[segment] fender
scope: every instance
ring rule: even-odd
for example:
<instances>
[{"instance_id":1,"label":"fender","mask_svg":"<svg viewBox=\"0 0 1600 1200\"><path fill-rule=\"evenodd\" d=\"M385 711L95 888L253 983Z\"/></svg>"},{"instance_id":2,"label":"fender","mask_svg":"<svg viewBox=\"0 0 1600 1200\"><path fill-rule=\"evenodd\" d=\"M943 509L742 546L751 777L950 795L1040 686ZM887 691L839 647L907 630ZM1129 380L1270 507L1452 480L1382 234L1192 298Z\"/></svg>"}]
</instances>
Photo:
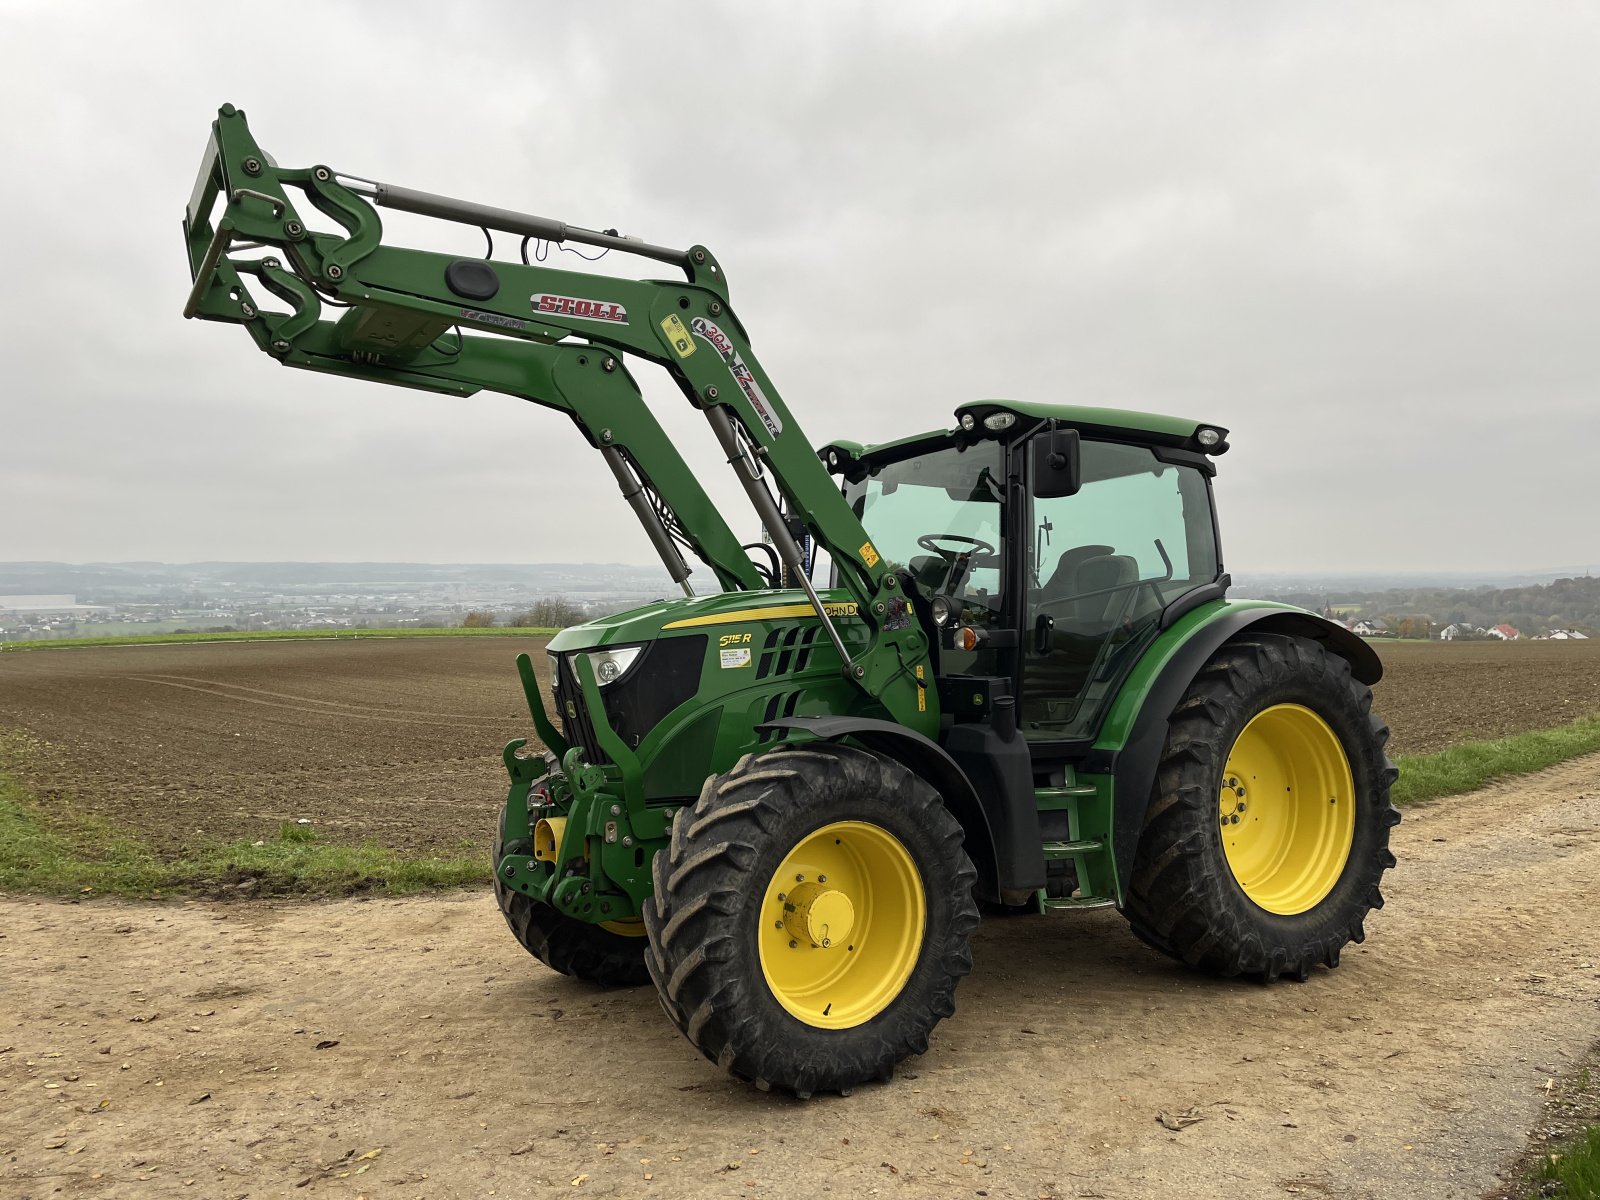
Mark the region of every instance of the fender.
<instances>
[{"instance_id":1,"label":"fender","mask_svg":"<svg viewBox=\"0 0 1600 1200\"><path fill-rule=\"evenodd\" d=\"M969 779L948 753L930 738L891 721L855 716L801 716L765 722L756 728L786 733L804 733L824 742L850 737L864 747L897 760L936 788L964 832L966 850L979 874L979 894L997 895L999 873L995 843L987 813Z\"/></svg>"},{"instance_id":2,"label":"fender","mask_svg":"<svg viewBox=\"0 0 1600 1200\"><path fill-rule=\"evenodd\" d=\"M1146 692L1127 736L1120 746L1109 751L1098 746L1083 766L1086 771L1113 775L1113 853L1120 894L1125 893L1155 782L1156 771L1168 730L1168 718L1197 674L1220 647L1246 631L1300 636L1318 641L1350 664L1353 677L1370 686L1382 678L1382 663L1375 651L1352 632L1313 613L1279 604L1219 602L1209 614L1202 609L1197 623L1166 660Z\"/></svg>"}]
</instances>

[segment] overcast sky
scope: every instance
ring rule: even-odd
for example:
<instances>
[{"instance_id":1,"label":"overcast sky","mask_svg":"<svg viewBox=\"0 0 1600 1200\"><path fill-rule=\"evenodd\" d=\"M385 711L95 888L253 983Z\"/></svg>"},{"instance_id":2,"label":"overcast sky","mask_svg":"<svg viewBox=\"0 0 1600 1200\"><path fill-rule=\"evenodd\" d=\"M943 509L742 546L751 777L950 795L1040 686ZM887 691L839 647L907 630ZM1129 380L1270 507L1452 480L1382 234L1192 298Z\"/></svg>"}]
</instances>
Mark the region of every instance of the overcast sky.
<instances>
[{"instance_id":1,"label":"overcast sky","mask_svg":"<svg viewBox=\"0 0 1600 1200\"><path fill-rule=\"evenodd\" d=\"M655 561L602 465L563 416L496 394L458 400L282 369L231 327L180 319L189 280L178 224L217 105L245 108L259 142L285 166L327 162L340 170L717 252L755 349L813 440L878 440L949 424L956 404L988 395L1192 414L1234 430L1217 482L1227 562L1233 570L1516 570L1600 563L1600 11L1593 5L1193 3L641 4L143 4L0 0L0 340L0 560ZM756 532L701 420L655 367L634 364L647 396L750 537ZM385 214L390 241L481 255L478 231ZM664 268L613 254L600 269L649 277Z\"/></svg>"}]
</instances>

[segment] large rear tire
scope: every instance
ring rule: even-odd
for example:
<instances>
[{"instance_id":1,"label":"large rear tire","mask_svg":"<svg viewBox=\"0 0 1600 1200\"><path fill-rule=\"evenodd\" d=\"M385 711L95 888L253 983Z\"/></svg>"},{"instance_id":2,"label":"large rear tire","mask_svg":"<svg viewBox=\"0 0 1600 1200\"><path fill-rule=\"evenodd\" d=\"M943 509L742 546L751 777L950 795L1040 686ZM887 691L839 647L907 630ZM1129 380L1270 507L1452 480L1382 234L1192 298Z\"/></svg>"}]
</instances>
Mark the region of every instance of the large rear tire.
<instances>
[{"instance_id":1,"label":"large rear tire","mask_svg":"<svg viewBox=\"0 0 1600 1200\"><path fill-rule=\"evenodd\" d=\"M1149 945L1201 971L1222 975L1305 980L1318 964L1335 968L1347 943L1364 941L1366 914L1382 905L1381 877L1396 861L1388 846L1390 829L1401 820L1389 797L1397 771L1384 754L1389 729L1371 710L1371 690L1351 676L1348 662L1307 638L1259 634L1226 643L1207 663L1174 710L1132 873L1126 911L1135 933Z\"/></svg>"},{"instance_id":2,"label":"large rear tire","mask_svg":"<svg viewBox=\"0 0 1600 1200\"><path fill-rule=\"evenodd\" d=\"M962 831L931 786L893 759L852 747L818 743L747 756L726 774L709 779L696 804L675 814L669 847L654 857L654 895L645 907L649 967L668 1018L706 1058L744 1080L806 1096L821 1090L847 1091L863 1081L890 1078L898 1061L926 1050L931 1029L954 1012L954 987L971 969L970 937L979 917L971 893L977 874L962 847Z\"/></svg>"},{"instance_id":3,"label":"large rear tire","mask_svg":"<svg viewBox=\"0 0 1600 1200\"><path fill-rule=\"evenodd\" d=\"M609 927L576 920L550 906L504 886L498 875L498 865L507 849L504 826L505 812L502 808L499 831L491 852L495 875L494 891L500 908L516 940L539 961L562 974L606 987L639 986L651 981L644 960L645 939L642 923L606 923Z\"/></svg>"}]
</instances>

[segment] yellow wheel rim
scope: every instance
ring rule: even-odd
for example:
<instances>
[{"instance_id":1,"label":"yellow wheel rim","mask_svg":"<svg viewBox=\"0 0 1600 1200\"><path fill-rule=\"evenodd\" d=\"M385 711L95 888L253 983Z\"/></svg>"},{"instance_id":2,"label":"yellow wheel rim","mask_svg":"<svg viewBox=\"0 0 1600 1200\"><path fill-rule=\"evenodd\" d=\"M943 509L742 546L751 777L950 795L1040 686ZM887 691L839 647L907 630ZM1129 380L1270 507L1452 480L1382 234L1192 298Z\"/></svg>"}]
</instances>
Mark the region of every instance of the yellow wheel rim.
<instances>
[{"instance_id":1,"label":"yellow wheel rim","mask_svg":"<svg viewBox=\"0 0 1600 1200\"><path fill-rule=\"evenodd\" d=\"M1266 911L1292 916L1311 909L1330 893L1345 868L1353 840L1355 820L1355 790L1348 759L1336 734L1318 714L1301 705L1281 704L1264 709L1249 721L1230 750L1220 785L1219 813L1223 848L1229 868L1249 899Z\"/></svg>"},{"instance_id":2,"label":"yellow wheel rim","mask_svg":"<svg viewBox=\"0 0 1600 1200\"><path fill-rule=\"evenodd\" d=\"M761 905L758 944L762 973L771 993L789 1013L810 1026L841 1030L860 1025L884 1010L900 994L917 962L926 929L926 896L916 864L901 842L880 826L848 820L824 826L801 840L783 859L765 891Z\"/></svg>"},{"instance_id":3,"label":"yellow wheel rim","mask_svg":"<svg viewBox=\"0 0 1600 1200\"><path fill-rule=\"evenodd\" d=\"M600 928L621 936L632 937L645 937L645 931L642 919L638 918L628 918L620 920L598 922Z\"/></svg>"}]
</instances>

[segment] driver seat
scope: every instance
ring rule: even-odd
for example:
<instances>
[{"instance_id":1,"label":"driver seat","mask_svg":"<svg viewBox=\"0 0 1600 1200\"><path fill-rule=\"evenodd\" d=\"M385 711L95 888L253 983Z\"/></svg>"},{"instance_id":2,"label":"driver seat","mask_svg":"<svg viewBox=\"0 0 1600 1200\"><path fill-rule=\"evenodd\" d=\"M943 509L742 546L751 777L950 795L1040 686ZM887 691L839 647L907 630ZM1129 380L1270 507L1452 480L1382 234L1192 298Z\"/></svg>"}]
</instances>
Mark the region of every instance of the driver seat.
<instances>
[{"instance_id":1,"label":"driver seat","mask_svg":"<svg viewBox=\"0 0 1600 1200\"><path fill-rule=\"evenodd\" d=\"M1125 609L1129 596L1127 585L1135 583L1139 577L1137 563L1133 556L1107 553L1087 558L1079 564L1073 578L1073 587L1065 600L1059 620L1065 623L1070 632L1099 637L1108 632L1112 623Z\"/></svg>"},{"instance_id":2,"label":"driver seat","mask_svg":"<svg viewBox=\"0 0 1600 1200\"><path fill-rule=\"evenodd\" d=\"M1066 599L1085 589L1077 584L1076 577L1083 564L1091 559L1114 554L1114 547L1107 545L1088 545L1071 548L1063 552L1054 571L1048 579L1042 582L1038 598L1039 603L1048 605Z\"/></svg>"}]
</instances>

